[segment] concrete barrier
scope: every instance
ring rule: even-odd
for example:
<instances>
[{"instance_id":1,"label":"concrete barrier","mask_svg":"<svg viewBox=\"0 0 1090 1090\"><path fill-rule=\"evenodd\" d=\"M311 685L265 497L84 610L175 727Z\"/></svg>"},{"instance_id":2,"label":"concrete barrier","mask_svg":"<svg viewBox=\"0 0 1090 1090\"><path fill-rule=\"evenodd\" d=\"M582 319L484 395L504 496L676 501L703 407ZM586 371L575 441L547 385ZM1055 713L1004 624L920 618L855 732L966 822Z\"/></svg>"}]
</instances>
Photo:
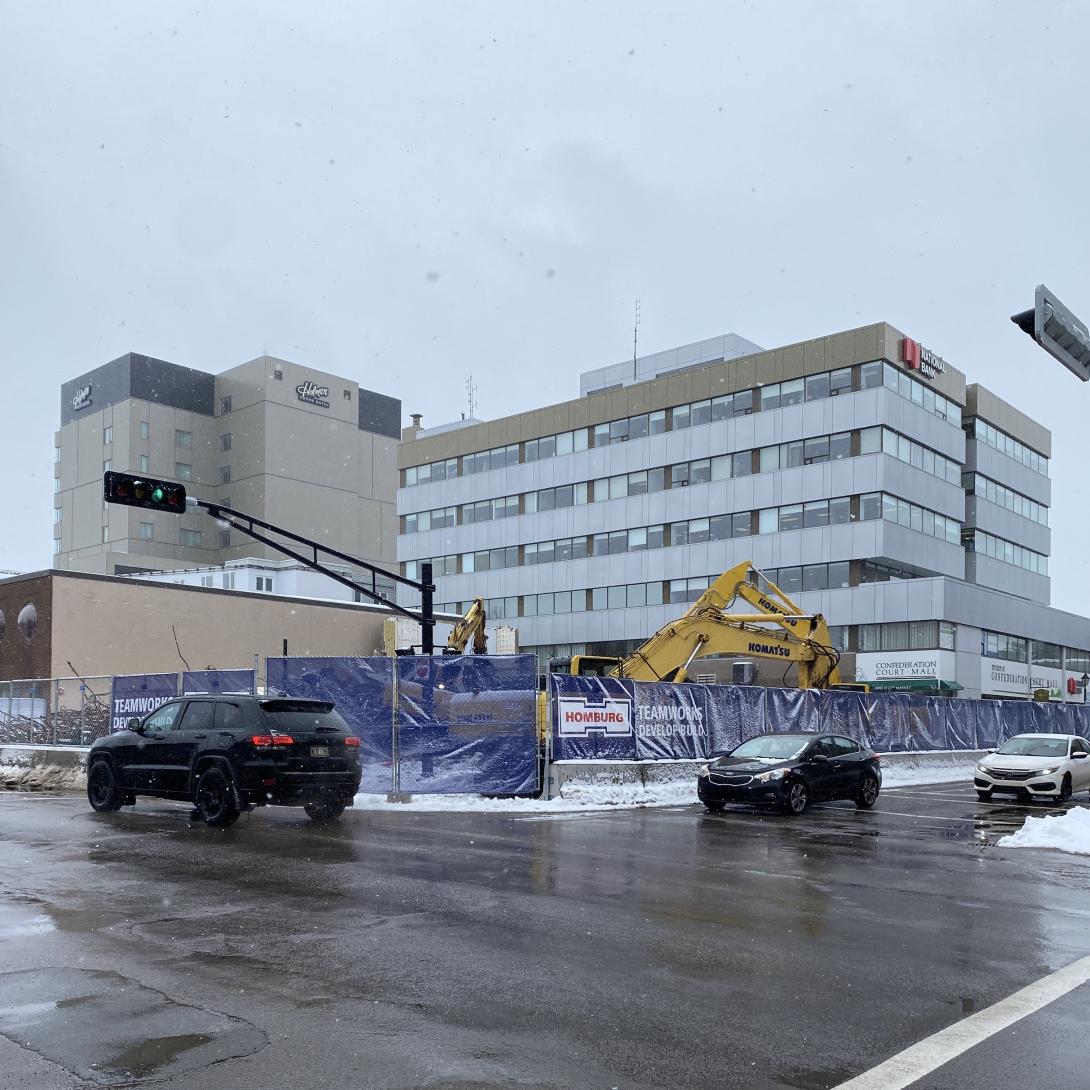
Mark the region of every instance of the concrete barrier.
<instances>
[{"instance_id":1,"label":"concrete barrier","mask_svg":"<svg viewBox=\"0 0 1090 1090\"><path fill-rule=\"evenodd\" d=\"M698 771L708 760L620 761L558 761L551 764L547 796L582 800L609 794L610 790L645 791L649 798L677 794L679 788L689 784L695 801L695 782ZM891 787L916 783L956 782L971 778L973 769L986 751L930 751L880 754L884 785Z\"/></svg>"}]
</instances>

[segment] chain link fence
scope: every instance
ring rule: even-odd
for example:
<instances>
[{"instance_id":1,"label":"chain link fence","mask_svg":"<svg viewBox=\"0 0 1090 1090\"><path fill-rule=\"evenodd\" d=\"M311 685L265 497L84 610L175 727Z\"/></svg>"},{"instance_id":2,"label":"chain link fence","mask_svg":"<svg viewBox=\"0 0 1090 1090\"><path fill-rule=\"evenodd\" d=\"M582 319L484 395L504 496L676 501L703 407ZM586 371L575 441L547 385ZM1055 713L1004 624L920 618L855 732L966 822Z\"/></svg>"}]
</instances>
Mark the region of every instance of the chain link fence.
<instances>
[{"instance_id":1,"label":"chain link fence","mask_svg":"<svg viewBox=\"0 0 1090 1090\"><path fill-rule=\"evenodd\" d=\"M28 679L0 682L0 744L88 745L97 738L109 734L112 676L99 676L87 678L69 677L49 679Z\"/></svg>"}]
</instances>

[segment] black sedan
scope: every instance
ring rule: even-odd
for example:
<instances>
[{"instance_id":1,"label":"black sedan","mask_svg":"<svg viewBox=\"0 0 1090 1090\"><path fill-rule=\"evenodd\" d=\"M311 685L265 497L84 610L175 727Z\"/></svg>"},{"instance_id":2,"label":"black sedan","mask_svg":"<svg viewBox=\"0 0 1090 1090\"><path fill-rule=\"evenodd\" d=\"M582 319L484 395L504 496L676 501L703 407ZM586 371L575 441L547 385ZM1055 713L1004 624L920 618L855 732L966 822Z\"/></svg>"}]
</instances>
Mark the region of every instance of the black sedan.
<instances>
[{"instance_id":1,"label":"black sedan","mask_svg":"<svg viewBox=\"0 0 1090 1090\"><path fill-rule=\"evenodd\" d=\"M193 696L170 701L141 720L130 719L127 729L95 741L88 754L87 789L91 807L103 813L134 804L138 795L191 801L198 819L216 827L231 824L243 811L267 804L303 806L310 817L318 821L335 820L352 801L360 785L359 738L351 733L332 703L317 700L236 695Z\"/></svg>"},{"instance_id":2,"label":"black sedan","mask_svg":"<svg viewBox=\"0 0 1090 1090\"><path fill-rule=\"evenodd\" d=\"M882 777L879 758L875 752L846 737L799 732L767 734L746 741L724 756L712 760L700 770L697 785L698 796L707 809L718 812L729 802L774 802L785 815L802 814L812 801L838 799L853 800L858 808L868 809L874 805L880 790Z\"/></svg>"}]
</instances>

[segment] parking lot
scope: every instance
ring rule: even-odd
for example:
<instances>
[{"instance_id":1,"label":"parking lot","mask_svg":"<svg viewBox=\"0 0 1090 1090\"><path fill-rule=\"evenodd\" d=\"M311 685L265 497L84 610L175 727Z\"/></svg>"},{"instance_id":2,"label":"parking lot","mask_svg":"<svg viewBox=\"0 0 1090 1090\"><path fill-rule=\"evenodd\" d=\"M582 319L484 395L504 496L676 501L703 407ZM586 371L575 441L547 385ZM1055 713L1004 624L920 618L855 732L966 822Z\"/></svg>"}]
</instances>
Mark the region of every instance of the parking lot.
<instances>
[{"instance_id":1,"label":"parking lot","mask_svg":"<svg viewBox=\"0 0 1090 1090\"><path fill-rule=\"evenodd\" d=\"M835 1087L1090 954L1089 859L1043 851L996 848L995 839L1052 808L978 800L967 784L888 789L872 813L842 803L816 807L799 819L736 809L713 815L698 808L514 815L350 811L336 827L317 827L296 811L257 812L224 831L188 823L186 807L142 799L135 810L97 816L77 796L0 796L0 1070L4 1087L122 1086L144 1077L170 1088L434 1087L635 1088L705 1086L823 1090ZM937 1090L970 1090L998 1085L1087 1085L1080 1030L1090 1016L1090 986L1083 984L946 1062L932 1048L911 1085Z\"/></svg>"}]
</instances>

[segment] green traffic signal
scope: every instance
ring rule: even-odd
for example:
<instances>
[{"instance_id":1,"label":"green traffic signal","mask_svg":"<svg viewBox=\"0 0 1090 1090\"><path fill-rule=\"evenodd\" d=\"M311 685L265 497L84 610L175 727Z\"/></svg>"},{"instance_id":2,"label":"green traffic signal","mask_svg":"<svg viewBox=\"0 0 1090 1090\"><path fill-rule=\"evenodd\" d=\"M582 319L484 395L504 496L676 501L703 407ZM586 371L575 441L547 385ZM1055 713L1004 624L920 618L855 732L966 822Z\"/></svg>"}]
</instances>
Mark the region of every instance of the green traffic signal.
<instances>
[{"instance_id":1,"label":"green traffic signal","mask_svg":"<svg viewBox=\"0 0 1090 1090\"><path fill-rule=\"evenodd\" d=\"M186 513L186 488L180 484L151 479L140 476L109 471L104 474L104 497L106 502L132 506L178 514Z\"/></svg>"}]
</instances>

